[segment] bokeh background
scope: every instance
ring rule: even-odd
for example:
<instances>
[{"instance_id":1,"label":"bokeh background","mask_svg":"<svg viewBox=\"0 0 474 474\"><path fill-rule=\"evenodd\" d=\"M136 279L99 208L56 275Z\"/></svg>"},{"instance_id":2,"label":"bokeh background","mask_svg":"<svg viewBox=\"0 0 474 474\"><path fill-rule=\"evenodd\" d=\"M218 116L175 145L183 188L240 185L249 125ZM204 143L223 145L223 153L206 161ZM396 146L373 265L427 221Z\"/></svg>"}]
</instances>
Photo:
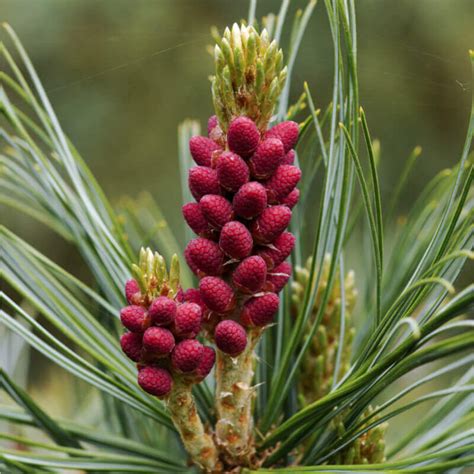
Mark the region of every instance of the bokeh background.
<instances>
[{"instance_id":1,"label":"bokeh background","mask_svg":"<svg viewBox=\"0 0 474 474\"><path fill-rule=\"evenodd\" d=\"M212 59L205 47L212 42L209 32L213 24L221 29L247 15L248 1L216 0L1 0L0 20L9 22L19 34L33 61L65 130L81 153L114 204L125 194L136 196L143 190L151 192L174 230L181 233L180 194L177 161L177 125L185 118L197 118L204 124L212 110L208 76L212 73ZM360 92L373 137L380 139L382 150L380 168L383 197L388 199L406 158L417 144L424 149L400 203L402 210L407 209L423 185L440 170L454 165L460 156L468 120L472 85L468 49L474 47L474 1L468 0L358 0L358 15ZM292 96L298 98L306 79L320 108L329 103L332 80L332 52L326 16L321 0L308 27L295 68ZM75 250L43 226L8 209L0 208L3 223L62 265L87 279L87 272ZM44 361L35 355L30 376L31 394L53 413L67 414L81 394L72 386L68 396L63 396L67 381L62 371L60 379L45 370ZM258 0L258 17L279 8L279 0ZM305 5L303 0L292 0L290 11Z\"/></svg>"}]
</instances>

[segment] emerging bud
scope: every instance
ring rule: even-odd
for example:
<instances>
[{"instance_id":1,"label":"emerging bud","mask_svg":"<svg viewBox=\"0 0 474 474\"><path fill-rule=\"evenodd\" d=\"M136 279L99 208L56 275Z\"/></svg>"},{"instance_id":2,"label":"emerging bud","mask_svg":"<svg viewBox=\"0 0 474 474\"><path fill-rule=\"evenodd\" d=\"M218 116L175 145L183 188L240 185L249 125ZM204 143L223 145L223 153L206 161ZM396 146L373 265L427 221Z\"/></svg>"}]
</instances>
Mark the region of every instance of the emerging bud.
<instances>
[{"instance_id":1,"label":"emerging bud","mask_svg":"<svg viewBox=\"0 0 474 474\"><path fill-rule=\"evenodd\" d=\"M215 110L221 127L225 131L234 117L244 115L252 119L260 130L264 131L271 118L276 102L285 82L287 73L286 69L283 65L283 54L275 41L270 43L268 33L264 28L260 34L251 26L243 26L234 25L231 31L226 29L223 38L218 38L214 53L216 74L212 81L212 91Z\"/></svg>"},{"instance_id":2,"label":"emerging bud","mask_svg":"<svg viewBox=\"0 0 474 474\"><path fill-rule=\"evenodd\" d=\"M320 279L306 327L307 332L314 327L317 318L321 316L308 348L308 356L303 359L301 366L302 376L300 380L298 389L302 400L305 405L312 403L328 394L333 386L334 367L339 356L341 378L349 371L352 349L352 344L355 332L353 317L353 313L357 300L357 290L355 286L354 271L349 271L341 280L341 275L337 269L330 293L322 315L320 315L323 296L327 289L332 260L331 255L325 254L321 267L315 267L316 274L320 272ZM311 256L303 267L295 266L294 279L291 286L292 294L292 315L295 320L302 309L305 292L311 283L310 276L312 265ZM345 303L344 312L344 324L341 328L341 314L343 301ZM361 447L368 452L374 447L364 443ZM338 350L341 337L343 341L342 350ZM343 290L346 298L340 298ZM354 445L349 445L346 449L351 450Z\"/></svg>"},{"instance_id":3,"label":"emerging bud","mask_svg":"<svg viewBox=\"0 0 474 474\"><path fill-rule=\"evenodd\" d=\"M154 298L159 295L166 295L171 298L178 294L180 290L179 281L180 283L180 273L179 260L177 255L173 255L170 264L169 273L164 258L159 253L155 252L148 248L142 248L140 252L138 265L132 264L132 271L136 280L140 287L142 293L141 304L148 304Z\"/></svg>"}]
</instances>

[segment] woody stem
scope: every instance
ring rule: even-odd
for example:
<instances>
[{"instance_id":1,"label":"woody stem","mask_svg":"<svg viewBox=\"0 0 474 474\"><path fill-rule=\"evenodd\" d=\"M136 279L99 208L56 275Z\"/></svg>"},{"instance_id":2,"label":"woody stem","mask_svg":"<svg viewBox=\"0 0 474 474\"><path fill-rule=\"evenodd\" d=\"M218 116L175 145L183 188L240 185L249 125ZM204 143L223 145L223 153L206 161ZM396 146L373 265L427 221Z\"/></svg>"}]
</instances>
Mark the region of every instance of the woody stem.
<instances>
[{"instance_id":1,"label":"woody stem","mask_svg":"<svg viewBox=\"0 0 474 474\"><path fill-rule=\"evenodd\" d=\"M199 416L195 402L191 392L192 385L188 384L181 380L176 380L172 390L167 401L169 410L175 426L179 432L185 448L194 462L198 465L206 472L215 472L218 468L218 459L216 447L211 435L206 433L202 422Z\"/></svg>"},{"instance_id":2,"label":"woody stem","mask_svg":"<svg viewBox=\"0 0 474 474\"><path fill-rule=\"evenodd\" d=\"M234 358L217 350L216 376L216 405L218 420L216 426L216 436L218 445L231 461L238 464L247 464L251 454L251 438L253 426L252 413L252 403L254 391L251 385L254 374L255 356L254 350L260 336L261 330L252 330L249 334L249 339L246 349L239 356Z\"/></svg>"}]
</instances>

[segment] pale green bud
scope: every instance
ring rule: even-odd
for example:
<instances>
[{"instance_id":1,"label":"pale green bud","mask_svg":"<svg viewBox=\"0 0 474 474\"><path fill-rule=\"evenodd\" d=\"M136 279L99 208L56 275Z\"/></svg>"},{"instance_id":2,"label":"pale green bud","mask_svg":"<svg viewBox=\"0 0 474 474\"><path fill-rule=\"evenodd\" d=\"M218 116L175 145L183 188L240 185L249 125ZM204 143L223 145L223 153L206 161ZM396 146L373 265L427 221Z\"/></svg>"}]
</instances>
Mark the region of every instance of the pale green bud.
<instances>
[{"instance_id":1,"label":"pale green bud","mask_svg":"<svg viewBox=\"0 0 474 474\"><path fill-rule=\"evenodd\" d=\"M227 26L224 31L223 38L227 39L227 40L230 44L231 40L231 32L229 28Z\"/></svg>"},{"instance_id":2,"label":"pale green bud","mask_svg":"<svg viewBox=\"0 0 474 474\"><path fill-rule=\"evenodd\" d=\"M236 22L235 24L234 22L232 29L231 36L232 40L232 44L231 42L233 48L242 48L241 32L239 27Z\"/></svg>"},{"instance_id":3,"label":"pale green bud","mask_svg":"<svg viewBox=\"0 0 474 474\"><path fill-rule=\"evenodd\" d=\"M253 32L251 32L248 38L247 44L246 57L246 66L250 68L254 66L257 51L256 50L256 34Z\"/></svg>"},{"instance_id":4,"label":"pale green bud","mask_svg":"<svg viewBox=\"0 0 474 474\"><path fill-rule=\"evenodd\" d=\"M262 133L266 130L281 91L284 77L279 74L283 67L283 55L276 42L270 42L268 31L264 29L259 35L254 27L234 24L231 29L226 28L222 38L218 41L214 51L216 74L212 87L212 91L215 110L222 130L226 132L230 121L236 116L245 115L254 121Z\"/></svg>"},{"instance_id":5,"label":"pale green bud","mask_svg":"<svg viewBox=\"0 0 474 474\"><path fill-rule=\"evenodd\" d=\"M273 70L274 63L276 58L275 57L277 49L277 44L274 40L272 42L266 51L265 55L264 56L264 67L267 72L267 73L272 70Z\"/></svg>"},{"instance_id":6,"label":"pale green bud","mask_svg":"<svg viewBox=\"0 0 474 474\"><path fill-rule=\"evenodd\" d=\"M178 291L178 290L180 282L180 265L178 256L175 253L172 257L170 268L169 277L169 284L170 288L173 292L175 295Z\"/></svg>"},{"instance_id":7,"label":"pale green bud","mask_svg":"<svg viewBox=\"0 0 474 474\"><path fill-rule=\"evenodd\" d=\"M224 38L221 43L221 48L226 62L230 69L233 69L234 60L233 57L233 53L231 48L230 43L226 38Z\"/></svg>"},{"instance_id":8,"label":"pale green bud","mask_svg":"<svg viewBox=\"0 0 474 474\"><path fill-rule=\"evenodd\" d=\"M241 48L236 48L235 47L234 52L235 77L237 87L238 86L241 86L244 80L245 72L245 68L244 61L243 52Z\"/></svg>"},{"instance_id":9,"label":"pale green bud","mask_svg":"<svg viewBox=\"0 0 474 474\"><path fill-rule=\"evenodd\" d=\"M219 74L223 69L226 63L225 58L221 49L218 45L216 45L214 51L214 55L216 70L216 74Z\"/></svg>"}]
</instances>

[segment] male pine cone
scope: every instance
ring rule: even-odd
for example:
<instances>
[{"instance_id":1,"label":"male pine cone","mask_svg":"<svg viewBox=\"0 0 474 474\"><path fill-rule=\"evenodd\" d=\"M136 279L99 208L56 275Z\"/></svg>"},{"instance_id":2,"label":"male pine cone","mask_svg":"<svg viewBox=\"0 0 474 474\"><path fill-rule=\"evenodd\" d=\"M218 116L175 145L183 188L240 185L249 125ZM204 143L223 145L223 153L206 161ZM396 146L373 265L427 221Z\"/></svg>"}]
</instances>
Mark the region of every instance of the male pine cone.
<instances>
[{"instance_id":1,"label":"male pine cone","mask_svg":"<svg viewBox=\"0 0 474 474\"><path fill-rule=\"evenodd\" d=\"M341 296L340 277L337 273L326 307L305 358L302 363L299 392L304 406L323 397L330 391L333 381L334 371L339 344L341 325ZM345 326L341 359L338 377L341 378L347 371L349 367L354 331L352 319L352 313L357 299L357 291L354 285L354 274L351 270L344 278L345 302ZM311 264L310 258L304 267L297 267L295 271L295 279L292 289L292 300L293 312L297 316L309 279ZM308 332L314 321L320 308L322 298L327 286L330 267L330 257L328 254L324 260L320 281L308 325Z\"/></svg>"},{"instance_id":2,"label":"male pine cone","mask_svg":"<svg viewBox=\"0 0 474 474\"><path fill-rule=\"evenodd\" d=\"M341 333L341 294L340 275L337 271L332 289L322 317L302 365L299 390L302 405L306 405L322 398L330 392L333 382L334 372ZM369 430L341 451L337 453L328 460L329 464L337 465L360 464L372 464L384 461L386 422ZM342 377L349 370L354 330L352 314L356 303L357 291L353 272L349 271L344 278L344 298L345 302L343 342L338 379ZM310 257L306 263L305 267L295 267L295 280L292 287L292 304L294 316L298 314L309 279L312 261ZM312 310L312 314L308 323L308 330L313 323L320 309L321 301L327 286L331 261L330 256L326 255L324 260L318 289ZM345 432L344 424L341 420L336 426L337 434L342 437ZM373 408L369 405L361 417L366 418L373 412ZM376 416L370 422L376 421Z\"/></svg>"}]
</instances>

